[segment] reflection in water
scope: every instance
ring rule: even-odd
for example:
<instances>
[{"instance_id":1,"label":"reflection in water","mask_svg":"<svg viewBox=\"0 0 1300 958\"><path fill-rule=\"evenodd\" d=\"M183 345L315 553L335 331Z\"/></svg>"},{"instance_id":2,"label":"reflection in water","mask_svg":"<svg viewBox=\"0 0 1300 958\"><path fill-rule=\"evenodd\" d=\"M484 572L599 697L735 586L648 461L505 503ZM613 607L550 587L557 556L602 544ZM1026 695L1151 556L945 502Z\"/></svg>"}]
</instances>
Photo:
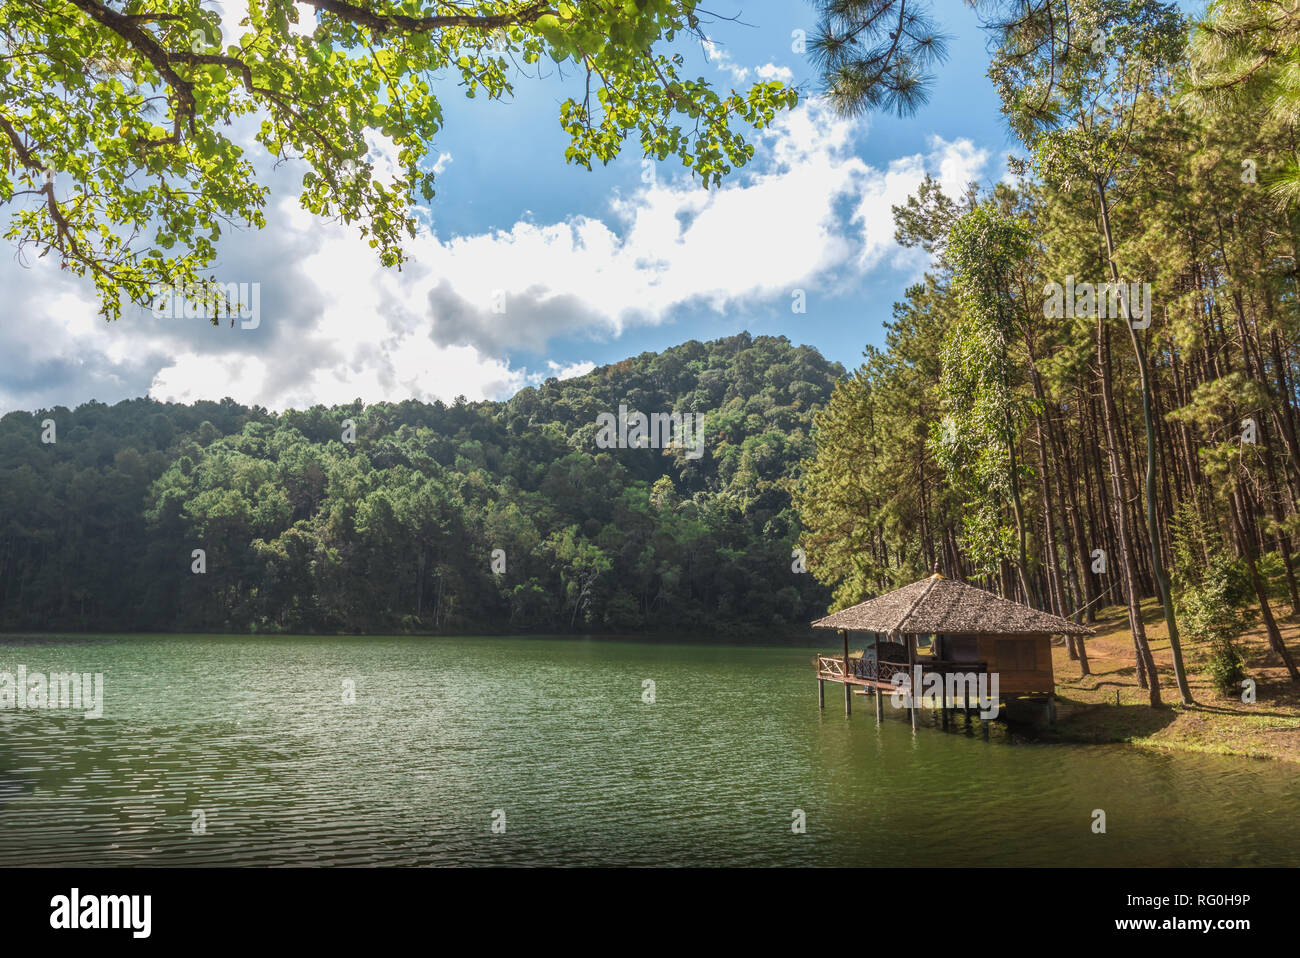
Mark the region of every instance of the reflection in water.
<instances>
[{"instance_id":1,"label":"reflection in water","mask_svg":"<svg viewBox=\"0 0 1300 958\"><path fill-rule=\"evenodd\" d=\"M22 644L0 639L0 668L105 673L105 717L91 721L72 711L0 711L0 865L369 864L998 865L1300 865L1300 777L1291 765L1123 748L1019 744L924 726L914 736L905 720L890 715L880 727L864 698L847 720L833 686L821 712L808 650L684 646L602 640L367 638L147 637ZM1092 810L1105 809L1108 834L1091 833ZM795 808L807 815L806 835L790 830ZM642 701L644 679L655 681L654 704ZM495 810L504 814L505 833L491 831ZM345 680L355 686L355 704L344 704Z\"/></svg>"}]
</instances>

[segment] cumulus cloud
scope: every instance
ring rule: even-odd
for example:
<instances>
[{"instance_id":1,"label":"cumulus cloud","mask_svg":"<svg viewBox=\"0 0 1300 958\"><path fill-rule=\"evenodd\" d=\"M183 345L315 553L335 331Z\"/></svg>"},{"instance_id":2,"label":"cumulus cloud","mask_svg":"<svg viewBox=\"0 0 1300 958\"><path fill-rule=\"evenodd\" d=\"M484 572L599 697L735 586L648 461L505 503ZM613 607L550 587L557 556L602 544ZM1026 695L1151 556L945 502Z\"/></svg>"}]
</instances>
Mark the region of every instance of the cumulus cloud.
<instances>
[{"instance_id":1,"label":"cumulus cloud","mask_svg":"<svg viewBox=\"0 0 1300 958\"><path fill-rule=\"evenodd\" d=\"M794 81L793 71L787 67L769 62L760 66L755 69L755 74L758 79L765 81L778 80L788 84Z\"/></svg>"},{"instance_id":2,"label":"cumulus cloud","mask_svg":"<svg viewBox=\"0 0 1300 958\"><path fill-rule=\"evenodd\" d=\"M926 173L934 177L949 196L960 196L971 181L977 178L988 162L989 153L965 139L948 142L937 136L931 136L929 153L896 159L879 175L871 177L858 196L852 220L861 228L862 241L858 256L858 266L867 271L884 261L894 268L925 267L929 257L922 251L901 249L893 240L892 207L903 204L916 189Z\"/></svg>"},{"instance_id":3,"label":"cumulus cloud","mask_svg":"<svg viewBox=\"0 0 1300 958\"><path fill-rule=\"evenodd\" d=\"M594 370L596 364L587 360L568 364L560 364L553 361L548 361L548 368L555 379L563 380L582 376Z\"/></svg>"},{"instance_id":4,"label":"cumulus cloud","mask_svg":"<svg viewBox=\"0 0 1300 958\"><path fill-rule=\"evenodd\" d=\"M723 312L788 298L793 289L847 289L874 269L911 269L916 265L893 243L890 205L902 203L928 170L954 192L979 175L989 157L968 141L932 139L927 153L893 159L884 169L870 166L854 150L862 129L813 100L784 115L756 140L756 161L718 190L705 191L684 177L666 173L630 192L614 194L602 213L537 224L528 215L507 229L444 237L432 226L419 230L403 271L384 270L354 228L317 221L298 206L293 182L302 172L284 168L274 174L267 229L225 239L215 272L219 281L261 283L259 324L253 329L127 312L118 324L99 321L90 287L49 264L0 263L11 319L0 327L0 352L9 357L0 373L0 410L149 394L160 399L232 398L275 409L361 400L499 398L551 376L582 375L592 364L546 358L553 340L612 339L631 326L664 323L702 310ZM540 357L538 369L520 363L529 355Z\"/></svg>"},{"instance_id":5,"label":"cumulus cloud","mask_svg":"<svg viewBox=\"0 0 1300 958\"><path fill-rule=\"evenodd\" d=\"M891 206L903 203L928 171L950 192L958 192L985 167L989 155L966 140L931 139L929 152L895 159L884 169L871 168L853 150L855 126L814 102L789 113L760 139L760 168L708 193L686 180L657 180L626 196L615 196L605 219L580 216L556 223L516 222L513 228L443 241L432 235L422 237L417 258L431 270L427 297L431 337L441 345L469 345L498 358L520 348L540 353L553 338L585 332L617 337L630 325L663 323L689 307L721 312L788 295L793 288L842 284L878 266L912 269L913 257L894 243Z\"/></svg>"},{"instance_id":6,"label":"cumulus cloud","mask_svg":"<svg viewBox=\"0 0 1300 958\"><path fill-rule=\"evenodd\" d=\"M702 45L706 55L711 64L716 68L731 75L735 82L744 83L750 72L749 68L736 63L729 53L712 41L705 40Z\"/></svg>"}]
</instances>

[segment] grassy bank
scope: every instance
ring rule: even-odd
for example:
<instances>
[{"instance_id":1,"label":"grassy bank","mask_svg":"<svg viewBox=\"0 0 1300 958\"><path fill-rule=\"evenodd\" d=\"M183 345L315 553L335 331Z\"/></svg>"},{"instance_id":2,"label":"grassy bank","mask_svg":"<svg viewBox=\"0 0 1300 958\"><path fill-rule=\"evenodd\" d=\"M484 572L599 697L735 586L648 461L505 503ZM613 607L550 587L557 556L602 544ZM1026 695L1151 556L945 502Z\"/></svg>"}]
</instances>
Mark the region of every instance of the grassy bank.
<instances>
[{"instance_id":1,"label":"grassy bank","mask_svg":"<svg viewBox=\"0 0 1300 958\"><path fill-rule=\"evenodd\" d=\"M1248 676L1257 682L1255 703L1242 703L1240 693L1226 698L1214 688L1202 665L1205 649L1184 640L1184 654L1195 705L1181 706L1175 682L1167 632L1158 604L1152 599L1143 604L1143 618L1158 670L1165 709L1150 709L1147 692L1137 685L1134 648L1125 610L1115 606L1098 615L1097 635L1086 640L1091 674L1081 678L1079 663L1071 660L1063 643L1053 646L1058 701L1058 723L1044 737L1062 741L1093 742L1125 742L1145 747L1237 755L1300 762L1300 683L1291 682L1279 656L1270 651L1262 624L1244 634L1240 641ZM1293 656L1300 656L1300 627L1284 603L1274 607L1284 639Z\"/></svg>"}]
</instances>

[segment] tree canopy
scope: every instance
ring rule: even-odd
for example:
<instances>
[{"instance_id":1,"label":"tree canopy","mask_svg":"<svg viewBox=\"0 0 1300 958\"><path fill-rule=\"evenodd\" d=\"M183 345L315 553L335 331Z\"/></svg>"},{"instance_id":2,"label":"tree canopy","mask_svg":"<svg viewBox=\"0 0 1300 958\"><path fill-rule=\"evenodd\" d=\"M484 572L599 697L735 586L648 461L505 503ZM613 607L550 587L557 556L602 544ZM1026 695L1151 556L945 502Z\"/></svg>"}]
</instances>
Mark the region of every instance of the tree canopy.
<instances>
[{"instance_id":1,"label":"tree canopy","mask_svg":"<svg viewBox=\"0 0 1300 958\"><path fill-rule=\"evenodd\" d=\"M227 401L180 405L141 400L9 414L0 419L0 629L395 632L663 632L774 636L800 629L824 611L829 595L792 556L801 528L788 492L802 458L812 455L811 419L844 369L783 338L740 336L707 343L694 342L522 390L507 402L386 403L272 412ZM597 417L624 404L634 410L702 413L705 443L698 459L682 448L602 448L596 444ZM42 442L45 420L54 422L53 442ZM194 571L195 549L203 551L203 572Z\"/></svg>"},{"instance_id":2,"label":"tree canopy","mask_svg":"<svg viewBox=\"0 0 1300 958\"><path fill-rule=\"evenodd\" d=\"M1017 4L980 4L986 14L1001 7L989 69L1023 153L1010 159L1014 181L954 198L930 181L894 212L898 240L932 252L930 271L896 304L885 345L840 385L814 423L818 454L807 462L795 493L811 570L834 591L839 608L914 579L935 565L1057 614L1091 617L1103 602L1127 607L1139 680L1156 706L1162 697L1141 600L1161 599L1179 693L1189 702L1178 624L1188 625L1192 658L1218 676L1233 675L1239 662L1206 612L1224 593L1223 582L1245 583L1267 631L1271 655L1298 682L1300 675L1273 611L1281 603L1300 614L1296 538L1300 533L1300 218L1284 187L1297 139L1292 99L1295 13L1289 5L1219 2L1196 24L1158 0L1031 0ZM1081 641L1069 649L1087 675L1087 653Z\"/></svg>"},{"instance_id":3,"label":"tree canopy","mask_svg":"<svg viewBox=\"0 0 1300 958\"><path fill-rule=\"evenodd\" d=\"M565 160L585 166L614 160L630 136L645 156L680 161L707 187L753 157L745 132L763 128L798 95L777 80L725 92L685 73L687 61L674 40L704 37L705 19L694 0L364 0L251 0L237 36L222 36L219 14L195 0L1 0L0 5L0 202L11 208L5 236L19 248L56 256L64 269L93 279L105 318L119 318L124 301L147 304L159 286L215 288L209 268L224 228L265 226L266 167L257 157L303 163L301 206L316 215L355 225L386 266L403 262L402 242L416 230L415 206L434 197L433 141L444 123L441 99L455 85L468 97L508 98L518 82L536 82L556 72L582 80L581 95L571 95L560 105L559 121L570 138ZM396 160L392 177L376 173L375 143L383 142Z\"/></svg>"}]
</instances>

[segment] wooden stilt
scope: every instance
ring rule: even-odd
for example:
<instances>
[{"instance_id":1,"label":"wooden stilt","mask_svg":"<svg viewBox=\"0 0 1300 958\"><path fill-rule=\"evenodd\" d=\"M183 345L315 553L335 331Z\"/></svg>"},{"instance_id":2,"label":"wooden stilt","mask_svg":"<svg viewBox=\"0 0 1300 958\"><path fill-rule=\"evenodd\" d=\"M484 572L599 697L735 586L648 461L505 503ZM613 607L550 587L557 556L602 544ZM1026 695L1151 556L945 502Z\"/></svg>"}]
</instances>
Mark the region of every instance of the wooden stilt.
<instances>
[{"instance_id":1,"label":"wooden stilt","mask_svg":"<svg viewBox=\"0 0 1300 958\"><path fill-rule=\"evenodd\" d=\"M819 708L825 709L825 699L824 680L820 679L818 681L818 694Z\"/></svg>"},{"instance_id":2,"label":"wooden stilt","mask_svg":"<svg viewBox=\"0 0 1300 958\"><path fill-rule=\"evenodd\" d=\"M845 712L846 716L851 715L851 707L852 687L847 680L851 673L849 659L848 634L848 630L840 630L843 641L843 660L844 682Z\"/></svg>"},{"instance_id":3,"label":"wooden stilt","mask_svg":"<svg viewBox=\"0 0 1300 958\"><path fill-rule=\"evenodd\" d=\"M908 655L909 680L915 680L915 636L910 635L906 638ZM911 726L914 732L917 726L917 709L919 705L919 699L920 689L913 687L910 691L910 710Z\"/></svg>"},{"instance_id":4,"label":"wooden stilt","mask_svg":"<svg viewBox=\"0 0 1300 958\"><path fill-rule=\"evenodd\" d=\"M872 670L869 674L879 683L880 679L879 638L879 633L872 632L872 640L873 662L871 666ZM876 720L878 725L882 720L882 710L881 691L878 686L874 686Z\"/></svg>"}]
</instances>

